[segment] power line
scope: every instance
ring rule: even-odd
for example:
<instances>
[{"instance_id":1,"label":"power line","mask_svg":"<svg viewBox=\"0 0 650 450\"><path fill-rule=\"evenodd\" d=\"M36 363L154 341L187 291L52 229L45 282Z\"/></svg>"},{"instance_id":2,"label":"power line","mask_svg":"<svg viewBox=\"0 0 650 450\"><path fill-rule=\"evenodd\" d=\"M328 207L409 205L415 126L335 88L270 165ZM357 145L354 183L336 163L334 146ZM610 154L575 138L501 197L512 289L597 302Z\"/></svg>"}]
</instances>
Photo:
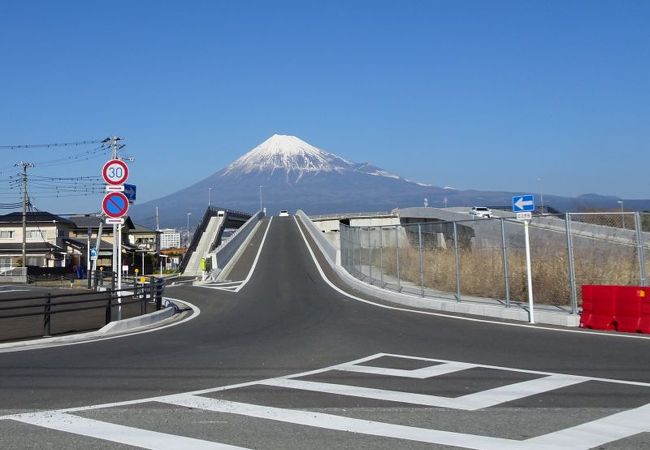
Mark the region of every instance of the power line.
<instances>
[{"instance_id":1,"label":"power line","mask_svg":"<svg viewBox=\"0 0 650 450\"><path fill-rule=\"evenodd\" d=\"M110 141L109 137L101 140L89 140L70 142L59 143L37 144L31 144L9 145L0 145L0 149L3 150L24 149L41 148L63 147L70 146L77 146L93 144L100 144L105 143Z\"/></svg>"}]
</instances>

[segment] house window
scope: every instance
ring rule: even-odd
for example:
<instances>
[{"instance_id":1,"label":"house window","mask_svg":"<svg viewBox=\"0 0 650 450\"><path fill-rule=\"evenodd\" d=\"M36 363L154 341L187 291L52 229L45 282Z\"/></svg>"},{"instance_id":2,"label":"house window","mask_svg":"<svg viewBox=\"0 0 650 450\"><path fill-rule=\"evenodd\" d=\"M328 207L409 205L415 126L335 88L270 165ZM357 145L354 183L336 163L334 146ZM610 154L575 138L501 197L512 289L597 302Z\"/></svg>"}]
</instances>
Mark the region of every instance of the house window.
<instances>
[{"instance_id":1,"label":"house window","mask_svg":"<svg viewBox=\"0 0 650 450\"><path fill-rule=\"evenodd\" d=\"M15 236L15 232L12 230L3 230L5 231L0 231L0 238L5 239L13 239Z\"/></svg>"},{"instance_id":2,"label":"house window","mask_svg":"<svg viewBox=\"0 0 650 450\"><path fill-rule=\"evenodd\" d=\"M3 268L12 267L12 262L11 257L6 257L2 256L1 258L0 256L0 268Z\"/></svg>"},{"instance_id":3,"label":"house window","mask_svg":"<svg viewBox=\"0 0 650 450\"><path fill-rule=\"evenodd\" d=\"M33 256L27 256L27 266L42 266L44 258L43 257Z\"/></svg>"},{"instance_id":4,"label":"house window","mask_svg":"<svg viewBox=\"0 0 650 450\"><path fill-rule=\"evenodd\" d=\"M14 237L14 231L12 230L3 230L1 231L0 232L0 239L13 239Z\"/></svg>"},{"instance_id":5,"label":"house window","mask_svg":"<svg viewBox=\"0 0 650 450\"><path fill-rule=\"evenodd\" d=\"M38 240L45 240L44 235L44 233L40 230L31 230L27 231L27 239Z\"/></svg>"}]
</instances>

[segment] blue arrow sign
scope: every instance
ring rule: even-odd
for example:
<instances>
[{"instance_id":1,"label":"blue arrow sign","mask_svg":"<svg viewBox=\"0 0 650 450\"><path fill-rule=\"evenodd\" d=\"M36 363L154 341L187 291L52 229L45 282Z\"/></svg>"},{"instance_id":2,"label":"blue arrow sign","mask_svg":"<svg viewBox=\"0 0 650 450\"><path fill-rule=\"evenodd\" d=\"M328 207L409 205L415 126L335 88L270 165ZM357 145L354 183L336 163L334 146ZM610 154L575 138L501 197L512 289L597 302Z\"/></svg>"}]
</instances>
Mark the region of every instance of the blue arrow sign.
<instances>
[{"instance_id":1,"label":"blue arrow sign","mask_svg":"<svg viewBox=\"0 0 650 450\"><path fill-rule=\"evenodd\" d=\"M129 202L130 203L134 203L136 200L136 185L130 184L124 184L124 192L123 190L124 195L128 198Z\"/></svg>"},{"instance_id":2,"label":"blue arrow sign","mask_svg":"<svg viewBox=\"0 0 650 450\"><path fill-rule=\"evenodd\" d=\"M534 211L535 207L534 202L534 195L530 194L518 196L513 196L512 201L512 212L530 212Z\"/></svg>"}]
</instances>

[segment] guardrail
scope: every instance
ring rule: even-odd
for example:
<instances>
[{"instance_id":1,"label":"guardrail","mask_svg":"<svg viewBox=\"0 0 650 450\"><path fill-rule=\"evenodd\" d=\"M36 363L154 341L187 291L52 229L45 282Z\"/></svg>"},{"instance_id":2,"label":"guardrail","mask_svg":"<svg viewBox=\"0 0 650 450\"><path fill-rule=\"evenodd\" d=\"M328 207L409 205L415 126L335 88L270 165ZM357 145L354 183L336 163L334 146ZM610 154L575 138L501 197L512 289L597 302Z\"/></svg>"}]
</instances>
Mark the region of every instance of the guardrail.
<instances>
[{"instance_id":1,"label":"guardrail","mask_svg":"<svg viewBox=\"0 0 650 450\"><path fill-rule=\"evenodd\" d=\"M388 216L393 217L397 217L397 214L389 211L385 212L367 212L328 214L315 215L307 216L311 220L328 220L352 218L369 218L384 217Z\"/></svg>"},{"instance_id":2,"label":"guardrail","mask_svg":"<svg viewBox=\"0 0 650 450\"><path fill-rule=\"evenodd\" d=\"M96 291L55 293L49 292L43 295L31 295L0 298L0 321L3 325L0 334L0 340L27 338L40 335L47 337L52 336L53 318L66 316L55 334L61 334L81 330L98 329L114 320L141 315L161 309L165 283L163 278L150 277L144 281L136 278L125 278L122 289L115 289L115 277L111 273L97 271L93 276L96 281ZM42 333L37 335L38 317L42 317Z\"/></svg>"}]
</instances>

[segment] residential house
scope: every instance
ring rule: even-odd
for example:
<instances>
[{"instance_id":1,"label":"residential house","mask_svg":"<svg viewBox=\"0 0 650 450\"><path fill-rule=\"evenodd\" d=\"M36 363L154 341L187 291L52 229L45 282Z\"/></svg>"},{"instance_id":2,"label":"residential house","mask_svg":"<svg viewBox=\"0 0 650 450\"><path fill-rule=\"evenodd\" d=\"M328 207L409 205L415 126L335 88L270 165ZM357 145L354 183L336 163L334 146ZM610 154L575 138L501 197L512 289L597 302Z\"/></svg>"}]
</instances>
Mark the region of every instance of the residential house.
<instances>
[{"instance_id":1,"label":"residential house","mask_svg":"<svg viewBox=\"0 0 650 450\"><path fill-rule=\"evenodd\" d=\"M96 248L101 219L96 215L86 214L84 215L73 215L68 217L73 226L70 232L69 238L64 241L72 265L80 265L86 268L89 249L88 244L90 241L90 248ZM114 236L113 231L113 226L103 224L102 229L98 252L97 265L97 269L111 270L112 266ZM129 244L129 234L135 227L130 217L126 217L124 225L122 227L122 241L123 265L128 265L128 255L133 253L138 248Z\"/></svg>"},{"instance_id":2,"label":"residential house","mask_svg":"<svg viewBox=\"0 0 650 450\"><path fill-rule=\"evenodd\" d=\"M72 222L59 216L46 212L26 212L25 252L26 256L26 266L47 267L63 267L67 265L65 248L63 242L69 235L70 231L74 226ZM23 254L22 250L23 238L23 218L21 212L15 212L0 216L0 267L17 267L23 265Z\"/></svg>"}]
</instances>

